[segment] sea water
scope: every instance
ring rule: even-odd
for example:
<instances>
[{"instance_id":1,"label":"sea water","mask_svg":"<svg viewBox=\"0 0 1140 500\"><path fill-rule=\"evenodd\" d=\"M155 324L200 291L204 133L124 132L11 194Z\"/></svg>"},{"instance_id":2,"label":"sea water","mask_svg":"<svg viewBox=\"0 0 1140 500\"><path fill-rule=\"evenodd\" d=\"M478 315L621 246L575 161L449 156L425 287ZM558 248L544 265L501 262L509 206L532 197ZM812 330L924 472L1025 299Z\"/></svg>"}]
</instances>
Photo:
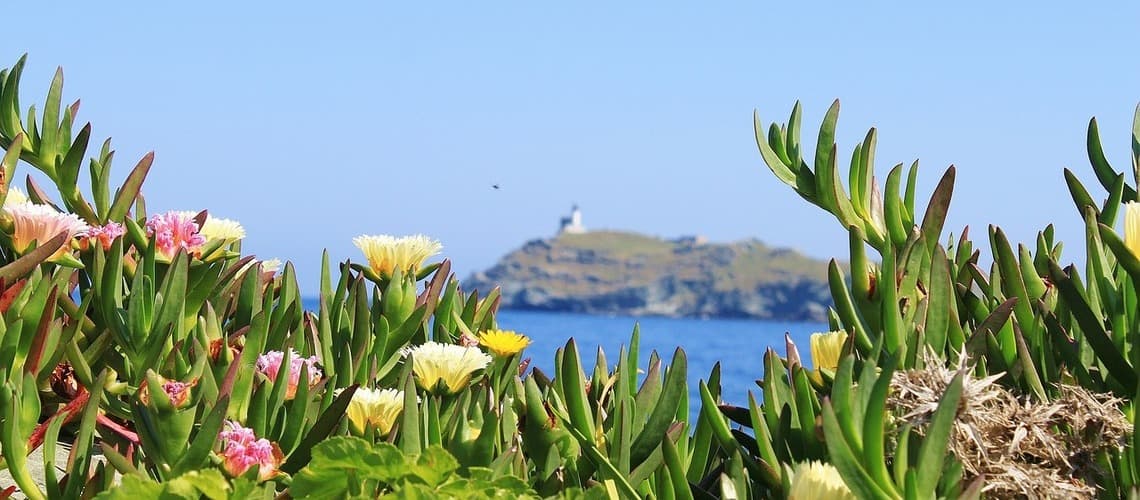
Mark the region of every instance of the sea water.
<instances>
[{"instance_id":1,"label":"sea water","mask_svg":"<svg viewBox=\"0 0 1140 500\"><path fill-rule=\"evenodd\" d=\"M761 394L755 381L763 377L763 357L768 348L774 349L783 357L786 351L785 334L789 335L799 350L804 364L811 367L809 339L811 333L827 331L827 325L822 323L761 320L604 316L569 313L500 310L497 315L498 326L502 329L514 330L531 338L533 343L525 350L524 357L531 359L530 367L537 367L550 376L554 374L555 353L571 338L576 341L587 378L591 375L598 350L602 349L611 370L616 366L622 345L627 347L635 324L640 330L639 369L646 370L651 352L656 351L666 366L671 362L676 347L684 349L687 358L690 409L694 416L700 407L698 381L707 380L714 365L719 362L721 367L721 402L746 407L749 390L759 399ZM314 299L306 299L306 310L315 311L320 307Z\"/></svg>"},{"instance_id":2,"label":"sea water","mask_svg":"<svg viewBox=\"0 0 1140 500\"><path fill-rule=\"evenodd\" d=\"M645 370L651 352L656 351L666 365L670 363L675 349L681 347L687 356L690 409L694 415L700 407L698 381L707 380L714 365L719 362L721 371L722 402L746 407L748 391L753 392L759 401L760 395L756 380L763 377L763 357L768 348L773 348L783 357L786 347L785 334L789 335L799 350L804 364L810 366L810 333L827 331L827 324L820 323L756 320L602 316L579 314L501 310L496 317L500 328L514 330L529 336L533 342L526 352L533 366L552 376L556 349L566 346L567 339L574 338L582 358L587 377L591 375L598 348L603 350L611 369L617 364L621 346L628 346L633 327L637 325L640 331L639 369Z\"/></svg>"}]
</instances>

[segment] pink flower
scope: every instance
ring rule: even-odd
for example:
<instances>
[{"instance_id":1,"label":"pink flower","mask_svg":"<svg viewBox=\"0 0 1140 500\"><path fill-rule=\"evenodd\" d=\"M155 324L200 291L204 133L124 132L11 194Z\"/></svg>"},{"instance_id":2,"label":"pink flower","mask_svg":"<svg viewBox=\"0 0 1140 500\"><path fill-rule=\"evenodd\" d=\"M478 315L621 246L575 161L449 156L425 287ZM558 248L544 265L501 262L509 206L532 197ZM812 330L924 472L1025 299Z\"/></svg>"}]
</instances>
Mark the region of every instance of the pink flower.
<instances>
[{"instance_id":1,"label":"pink flower","mask_svg":"<svg viewBox=\"0 0 1140 500\"><path fill-rule=\"evenodd\" d=\"M309 388L313 387L319 382L323 375L317 356L306 358L301 357L295 350L290 349L290 370L288 378L288 385L286 391L286 399L291 399L295 397L296 390L300 380L301 367L306 364L309 380ZM271 381L276 381L285 354L281 351L270 351L258 357L255 368Z\"/></svg>"},{"instance_id":2,"label":"pink flower","mask_svg":"<svg viewBox=\"0 0 1140 500\"><path fill-rule=\"evenodd\" d=\"M197 379L193 380L189 383L166 379L159 374L158 380L161 384L163 391L167 396L172 406L176 409L184 408L190 402L191 394L191 389L197 385ZM141 402L145 405L150 405L150 397L149 384L144 382L140 387L138 396Z\"/></svg>"},{"instance_id":3,"label":"pink flower","mask_svg":"<svg viewBox=\"0 0 1140 500\"><path fill-rule=\"evenodd\" d=\"M177 381L169 381L163 384L163 389L174 407L180 408L186 405L190 397L190 388L195 385Z\"/></svg>"},{"instance_id":4,"label":"pink flower","mask_svg":"<svg viewBox=\"0 0 1140 500\"><path fill-rule=\"evenodd\" d=\"M155 243L159 261L170 262L180 249L185 249L190 255L198 255L207 239L199 233L200 228L193 216L173 211L153 216L146 222L147 234L155 238Z\"/></svg>"},{"instance_id":5,"label":"pink flower","mask_svg":"<svg viewBox=\"0 0 1140 500\"><path fill-rule=\"evenodd\" d=\"M92 226L86 231L84 239L80 242L81 248L85 251L93 242L98 242L102 247L106 251L110 249L115 239L125 235L126 230L124 226L116 222L109 222L103 226Z\"/></svg>"},{"instance_id":6,"label":"pink flower","mask_svg":"<svg viewBox=\"0 0 1140 500\"><path fill-rule=\"evenodd\" d=\"M227 421L224 428L219 434L219 438L222 442L222 449L221 453L224 471L232 477L239 477L255 465L259 465L258 480L264 481L276 475L278 466L282 463L284 456L277 445L264 438L257 438L251 429L244 427L237 422Z\"/></svg>"}]
</instances>

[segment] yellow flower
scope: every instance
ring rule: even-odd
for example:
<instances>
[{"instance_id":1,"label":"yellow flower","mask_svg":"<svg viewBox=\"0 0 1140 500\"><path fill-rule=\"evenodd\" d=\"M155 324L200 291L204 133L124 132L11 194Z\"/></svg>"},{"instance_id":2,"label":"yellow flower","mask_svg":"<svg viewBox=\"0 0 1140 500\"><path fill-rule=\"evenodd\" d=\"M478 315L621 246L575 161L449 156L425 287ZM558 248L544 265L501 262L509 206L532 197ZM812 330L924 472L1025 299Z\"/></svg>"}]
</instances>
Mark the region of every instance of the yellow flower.
<instances>
[{"instance_id":1,"label":"yellow flower","mask_svg":"<svg viewBox=\"0 0 1140 500\"><path fill-rule=\"evenodd\" d=\"M408 273L415 272L427 258L439 253L442 249L442 245L437 241L423 235L417 235L401 237L395 237L388 235L363 235L354 238L353 243L363 252L369 263L370 268L376 273L382 275L391 275L396 268Z\"/></svg>"},{"instance_id":2,"label":"yellow flower","mask_svg":"<svg viewBox=\"0 0 1140 500\"><path fill-rule=\"evenodd\" d=\"M11 204L6 199L3 209L12 220L13 224L12 244L15 251L21 255L31 249L33 241L39 245L62 233L67 234L67 241L46 261L57 262L70 257L71 251L70 240L76 236L84 233L90 227L75 214L62 213L47 205L41 205L28 202Z\"/></svg>"},{"instance_id":3,"label":"yellow flower","mask_svg":"<svg viewBox=\"0 0 1140 500\"><path fill-rule=\"evenodd\" d=\"M347 415L354 432L362 435L368 425L382 435L388 434L403 409L405 392L393 389L375 390L361 387L354 392L347 409Z\"/></svg>"},{"instance_id":4,"label":"yellow flower","mask_svg":"<svg viewBox=\"0 0 1140 500\"><path fill-rule=\"evenodd\" d=\"M1124 228L1124 238L1126 246L1134 255L1140 258L1140 203L1132 201L1124 204L1125 209Z\"/></svg>"},{"instance_id":5,"label":"yellow flower","mask_svg":"<svg viewBox=\"0 0 1140 500\"><path fill-rule=\"evenodd\" d=\"M492 358L477 348L450 344L443 344L430 341L424 344L408 349L405 353L412 356L412 367L418 384L422 389L439 394L454 394L466 388L475 372L484 368L491 362Z\"/></svg>"},{"instance_id":6,"label":"yellow flower","mask_svg":"<svg viewBox=\"0 0 1140 500\"><path fill-rule=\"evenodd\" d=\"M513 331L497 330L487 330L478 334L479 343L498 356L507 357L511 356L520 352L532 342L527 336L519 334Z\"/></svg>"},{"instance_id":7,"label":"yellow flower","mask_svg":"<svg viewBox=\"0 0 1140 500\"><path fill-rule=\"evenodd\" d=\"M841 330L824 333L813 333L810 337L810 346L812 358L812 363L816 370L825 369L833 371L837 369L844 344L847 338L847 333Z\"/></svg>"},{"instance_id":8,"label":"yellow flower","mask_svg":"<svg viewBox=\"0 0 1140 500\"><path fill-rule=\"evenodd\" d=\"M798 463L793 472L790 489L787 499L792 500L824 499L841 500L856 500L855 496L844 482L837 469L832 465L815 461Z\"/></svg>"}]
</instances>

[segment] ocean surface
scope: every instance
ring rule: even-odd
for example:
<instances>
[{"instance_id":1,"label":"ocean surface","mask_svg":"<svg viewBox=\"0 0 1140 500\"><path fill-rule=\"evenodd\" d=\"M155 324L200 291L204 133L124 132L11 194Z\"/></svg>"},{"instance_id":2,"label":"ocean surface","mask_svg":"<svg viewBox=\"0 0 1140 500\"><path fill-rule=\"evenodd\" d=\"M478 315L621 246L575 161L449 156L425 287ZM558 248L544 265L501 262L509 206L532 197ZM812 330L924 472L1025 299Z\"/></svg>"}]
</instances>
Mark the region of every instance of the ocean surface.
<instances>
[{"instance_id":1,"label":"ocean surface","mask_svg":"<svg viewBox=\"0 0 1140 500\"><path fill-rule=\"evenodd\" d=\"M651 352L656 351L666 365L671 362L674 350L680 346L687 355L691 410L694 414L699 408L698 380L707 380L714 365L719 361L721 365L722 400L727 403L743 406L747 404L747 392L752 391L759 399L759 391L755 381L763 376L763 355L770 346L781 355L785 354L785 334L789 334L797 346L805 364L810 366L810 333L827 331L827 325L822 323L758 320L601 316L583 314L502 310L496 315L500 328L517 331L530 337L532 341L524 356L531 358L531 364L553 377L555 352L572 337L576 341L587 376L591 376L598 349L603 350L611 370L617 363L621 347L628 345L634 326L640 326L639 368L645 370ZM319 306L314 299L305 299L306 310L315 311Z\"/></svg>"},{"instance_id":2,"label":"ocean surface","mask_svg":"<svg viewBox=\"0 0 1140 500\"><path fill-rule=\"evenodd\" d=\"M656 351L666 364L670 363L675 349L681 346L687 355L691 413L699 409L698 380L707 380L714 365L719 361L721 365L722 401L743 406L747 404L747 392L752 391L759 399L759 391L755 381L763 376L763 355L770 346L781 355L785 355L785 333L789 334L800 352L805 364L810 365L810 333L827 331L827 324L818 323L754 320L599 316L569 313L557 313L502 310L496 315L500 328L513 330L528 335L533 342L526 352L532 359L532 366L540 367L545 373L552 374L556 349L564 346L569 338L575 338L587 376L591 375L598 348L602 349L611 368L617 363L621 346L628 345L634 326L640 326L640 343L639 368L645 369L651 352Z\"/></svg>"}]
</instances>

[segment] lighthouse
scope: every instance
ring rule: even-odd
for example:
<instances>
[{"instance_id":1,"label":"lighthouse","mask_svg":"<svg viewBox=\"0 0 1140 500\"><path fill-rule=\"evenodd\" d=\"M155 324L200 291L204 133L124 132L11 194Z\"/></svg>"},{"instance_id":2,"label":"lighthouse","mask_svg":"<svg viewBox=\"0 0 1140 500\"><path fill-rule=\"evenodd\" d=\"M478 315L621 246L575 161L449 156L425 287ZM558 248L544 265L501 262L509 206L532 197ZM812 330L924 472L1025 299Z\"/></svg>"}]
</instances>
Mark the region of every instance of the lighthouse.
<instances>
[{"instance_id":1,"label":"lighthouse","mask_svg":"<svg viewBox=\"0 0 1140 500\"><path fill-rule=\"evenodd\" d=\"M578 206L574 204L568 217L562 217L560 220L560 225L558 234L579 234L587 232L581 221L581 212Z\"/></svg>"}]
</instances>

